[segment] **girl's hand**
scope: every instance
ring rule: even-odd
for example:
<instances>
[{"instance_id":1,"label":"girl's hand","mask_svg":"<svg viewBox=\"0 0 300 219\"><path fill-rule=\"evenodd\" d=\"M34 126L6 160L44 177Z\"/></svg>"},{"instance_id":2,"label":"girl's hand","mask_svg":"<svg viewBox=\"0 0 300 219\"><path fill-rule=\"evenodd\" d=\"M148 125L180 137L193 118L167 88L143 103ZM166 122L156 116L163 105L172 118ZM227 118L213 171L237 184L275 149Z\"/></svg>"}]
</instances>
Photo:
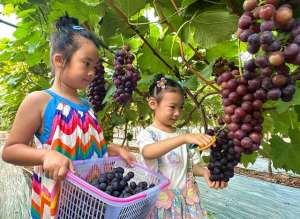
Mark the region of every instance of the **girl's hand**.
<instances>
[{"instance_id":1,"label":"girl's hand","mask_svg":"<svg viewBox=\"0 0 300 219\"><path fill-rule=\"evenodd\" d=\"M219 182L221 181L212 181L208 178L210 178L210 173L208 169L206 167L203 173L203 176L206 182L209 187L210 188L219 189L223 189L227 187L228 183L223 181Z\"/></svg>"},{"instance_id":2,"label":"girl's hand","mask_svg":"<svg viewBox=\"0 0 300 219\"><path fill-rule=\"evenodd\" d=\"M47 150L43 158L43 169L46 176L54 180L59 181L64 179L69 169L70 170L75 173L75 169L71 161L66 157L60 153L54 150L49 150L48 152Z\"/></svg>"},{"instance_id":3,"label":"girl's hand","mask_svg":"<svg viewBox=\"0 0 300 219\"><path fill-rule=\"evenodd\" d=\"M134 156L129 152L125 149L120 147L119 149L119 153L118 155L124 159L129 165L132 165L136 160Z\"/></svg>"},{"instance_id":4,"label":"girl's hand","mask_svg":"<svg viewBox=\"0 0 300 219\"><path fill-rule=\"evenodd\" d=\"M204 134L185 134L184 136L184 140L186 144L196 144L200 147L202 147L208 144L212 141L212 137L208 135Z\"/></svg>"}]
</instances>

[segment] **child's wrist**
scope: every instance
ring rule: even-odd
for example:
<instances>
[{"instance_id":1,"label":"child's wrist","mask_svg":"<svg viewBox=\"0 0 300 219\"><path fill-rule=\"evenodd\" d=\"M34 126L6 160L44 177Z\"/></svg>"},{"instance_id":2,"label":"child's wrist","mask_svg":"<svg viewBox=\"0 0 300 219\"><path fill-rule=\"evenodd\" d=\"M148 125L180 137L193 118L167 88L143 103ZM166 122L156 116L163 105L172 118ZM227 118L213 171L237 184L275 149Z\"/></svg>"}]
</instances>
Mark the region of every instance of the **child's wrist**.
<instances>
[{"instance_id":1,"label":"child's wrist","mask_svg":"<svg viewBox=\"0 0 300 219\"><path fill-rule=\"evenodd\" d=\"M181 135L180 138L180 144L183 145L181 144L186 144L187 142L187 134L183 134L185 135Z\"/></svg>"},{"instance_id":2,"label":"child's wrist","mask_svg":"<svg viewBox=\"0 0 300 219\"><path fill-rule=\"evenodd\" d=\"M42 150L37 150L40 152L39 161L40 164L43 164L46 156L49 151L48 150L40 149Z\"/></svg>"},{"instance_id":3,"label":"child's wrist","mask_svg":"<svg viewBox=\"0 0 300 219\"><path fill-rule=\"evenodd\" d=\"M113 143L112 143L108 145L108 150L109 154L114 155L112 156L117 156L121 154L122 149L123 148L118 145Z\"/></svg>"}]
</instances>

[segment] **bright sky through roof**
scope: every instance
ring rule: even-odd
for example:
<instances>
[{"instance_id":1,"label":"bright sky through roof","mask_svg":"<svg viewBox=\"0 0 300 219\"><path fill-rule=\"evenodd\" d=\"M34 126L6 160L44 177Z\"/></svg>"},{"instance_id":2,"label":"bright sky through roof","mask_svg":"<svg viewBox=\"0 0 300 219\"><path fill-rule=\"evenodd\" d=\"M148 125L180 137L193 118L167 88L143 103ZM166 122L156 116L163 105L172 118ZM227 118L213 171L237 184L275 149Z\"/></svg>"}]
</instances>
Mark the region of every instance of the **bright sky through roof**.
<instances>
[{"instance_id":1,"label":"bright sky through roof","mask_svg":"<svg viewBox=\"0 0 300 219\"><path fill-rule=\"evenodd\" d=\"M13 37L13 33L15 30L15 28L1 22L0 23L0 39L5 37L9 38ZM4 6L0 5L0 19L7 22L14 24L18 23L17 22L17 19L15 15L5 16L3 16L3 7Z\"/></svg>"}]
</instances>

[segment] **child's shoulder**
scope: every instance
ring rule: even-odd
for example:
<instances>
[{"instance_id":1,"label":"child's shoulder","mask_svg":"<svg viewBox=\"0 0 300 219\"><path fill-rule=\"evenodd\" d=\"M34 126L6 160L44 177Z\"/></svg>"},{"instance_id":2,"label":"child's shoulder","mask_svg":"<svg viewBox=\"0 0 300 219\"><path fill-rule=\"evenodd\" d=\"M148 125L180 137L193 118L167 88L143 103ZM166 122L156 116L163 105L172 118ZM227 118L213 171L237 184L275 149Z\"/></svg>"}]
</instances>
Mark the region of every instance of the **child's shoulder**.
<instances>
[{"instance_id":1,"label":"child's shoulder","mask_svg":"<svg viewBox=\"0 0 300 219\"><path fill-rule=\"evenodd\" d=\"M43 91L34 91L28 94L27 95L24 99L23 102L26 102L24 101L34 104L38 104L38 105L48 102L51 98L51 96L45 92Z\"/></svg>"},{"instance_id":2,"label":"child's shoulder","mask_svg":"<svg viewBox=\"0 0 300 219\"><path fill-rule=\"evenodd\" d=\"M21 109L28 109L32 112L42 111L44 107L51 98L46 92L42 91L34 91L26 95L22 102L20 106Z\"/></svg>"}]
</instances>

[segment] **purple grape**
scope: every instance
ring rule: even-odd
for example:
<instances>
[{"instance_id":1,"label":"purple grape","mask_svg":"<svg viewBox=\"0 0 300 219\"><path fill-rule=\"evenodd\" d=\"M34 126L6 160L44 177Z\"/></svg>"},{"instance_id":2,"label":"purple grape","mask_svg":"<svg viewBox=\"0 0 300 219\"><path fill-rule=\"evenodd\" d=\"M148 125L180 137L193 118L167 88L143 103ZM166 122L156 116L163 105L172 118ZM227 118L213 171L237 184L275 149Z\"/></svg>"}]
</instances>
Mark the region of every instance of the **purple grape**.
<instances>
[{"instance_id":1,"label":"purple grape","mask_svg":"<svg viewBox=\"0 0 300 219\"><path fill-rule=\"evenodd\" d=\"M251 34L248 38L247 43L248 41L248 44L258 47L257 46L261 45L260 44L260 40L259 35L255 33L256 34Z\"/></svg>"},{"instance_id":2,"label":"purple grape","mask_svg":"<svg viewBox=\"0 0 300 219\"><path fill-rule=\"evenodd\" d=\"M272 90L268 91L267 96L268 99L273 100L278 100L281 96L281 90L277 88L273 88L275 89L270 89Z\"/></svg>"},{"instance_id":3,"label":"purple grape","mask_svg":"<svg viewBox=\"0 0 300 219\"><path fill-rule=\"evenodd\" d=\"M260 47L260 45L256 44L248 44L247 49L248 52L252 54L254 54L258 52Z\"/></svg>"},{"instance_id":4,"label":"purple grape","mask_svg":"<svg viewBox=\"0 0 300 219\"><path fill-rule=\"evenodd\" d=\"M269 62L268 64L268 58L265 56L259 56L261 57L257 57L255 60L256 67L257 66L261 68L264 68L268 66Z\"/></svg>"},{"instance_id":5,"label":"purple grape","mask_svg":"<svg viewBox=\"0 0 300 219\"><path fill-rule=\"evenodd\" d=\"M272 31L274 27L274 22L271 20L267 21L265 21L261 23L260 28L260 29L262 32L265 31Z\"/></svg>"},{"instance_id":6,"label":"purple grape","mask_svg":"<svg viewBox=\"0 0 300 219\"><path fill-rule=\"evenodd\" d=\"M300 34L298 35L294 38L293 42L299 45L300 47Z\"/></svg>"},{"instance_id":7,"label":"purple grape","mask_svg":"<svg viewBox=\"0 0 300 219\"><path fill-rule=\"evenodd\" d=\"M251 17L246 15L242 15L239 20L238 24L239 28L244 29L248 29L250 26L252 22L252 18Z\"/></svg>"},{"instance_id":8,"label":"purple grape","mask_svg":"<svg viewBox=\"0 0 300 219\"><path fill-rule=\"evenodd\" d=\"M272 52L279 51L281 47L281 45L279 41L275 40L275 42L274 40L268 48L268 51Z\"/></svg>"},{"instance_id":9,"label":"purple grape","mask_svg":"<svg viewBox=\"0 0 300 219\"><path fill-rule=\"evenodd\" d=\"M262 80L261 87L265 89L265 90L269 90L273 88L272 81L272 79L268 77L266 77Z\"/></svg>"},{"instance_id":10,"label":"purple grape","mask_svg":"<svg viewBox=\"0 0 300 219\"><path fill-rule=\"evenodd\" d=\"M295 57L299 52L299 46L295 43L291 43L293 44L289 44L284 50L284 56L289 59L291 59Z\"/></svg>"},{"instance_id":11,"label":"purple grape","mask_svg":"<svg viewBox=\"0 0 300 219\"><path fill-rule=\"evenodd\" d=\"M249 37L253 32L252 31L247 29L248 30L244 30L240 33L239 38L242 42L247 42L247 41Z\"/></svg>"},{"instance_id":12,"label":"purple grape","mask_svg":"<svg viewBox=\"0 0 300 219\"><path fill-rule=\"evenodd\" d=\"M255 62L255 61L256 60L253 59L249 60L244 63L244 69L248 71L254 71L256 67Z\"/></svg>"},{"instance_id":13,"label":"purple grape","mask_svg":"<svg viewBox=\"0 0 300 219\"><path fill-rule=\"evenodd\" d=\"M270 45L274 40L273 35L271 31L267 31L263 32L260 36L260 42L261 44L265 44Z\"/></svg>"}]
</instances>

